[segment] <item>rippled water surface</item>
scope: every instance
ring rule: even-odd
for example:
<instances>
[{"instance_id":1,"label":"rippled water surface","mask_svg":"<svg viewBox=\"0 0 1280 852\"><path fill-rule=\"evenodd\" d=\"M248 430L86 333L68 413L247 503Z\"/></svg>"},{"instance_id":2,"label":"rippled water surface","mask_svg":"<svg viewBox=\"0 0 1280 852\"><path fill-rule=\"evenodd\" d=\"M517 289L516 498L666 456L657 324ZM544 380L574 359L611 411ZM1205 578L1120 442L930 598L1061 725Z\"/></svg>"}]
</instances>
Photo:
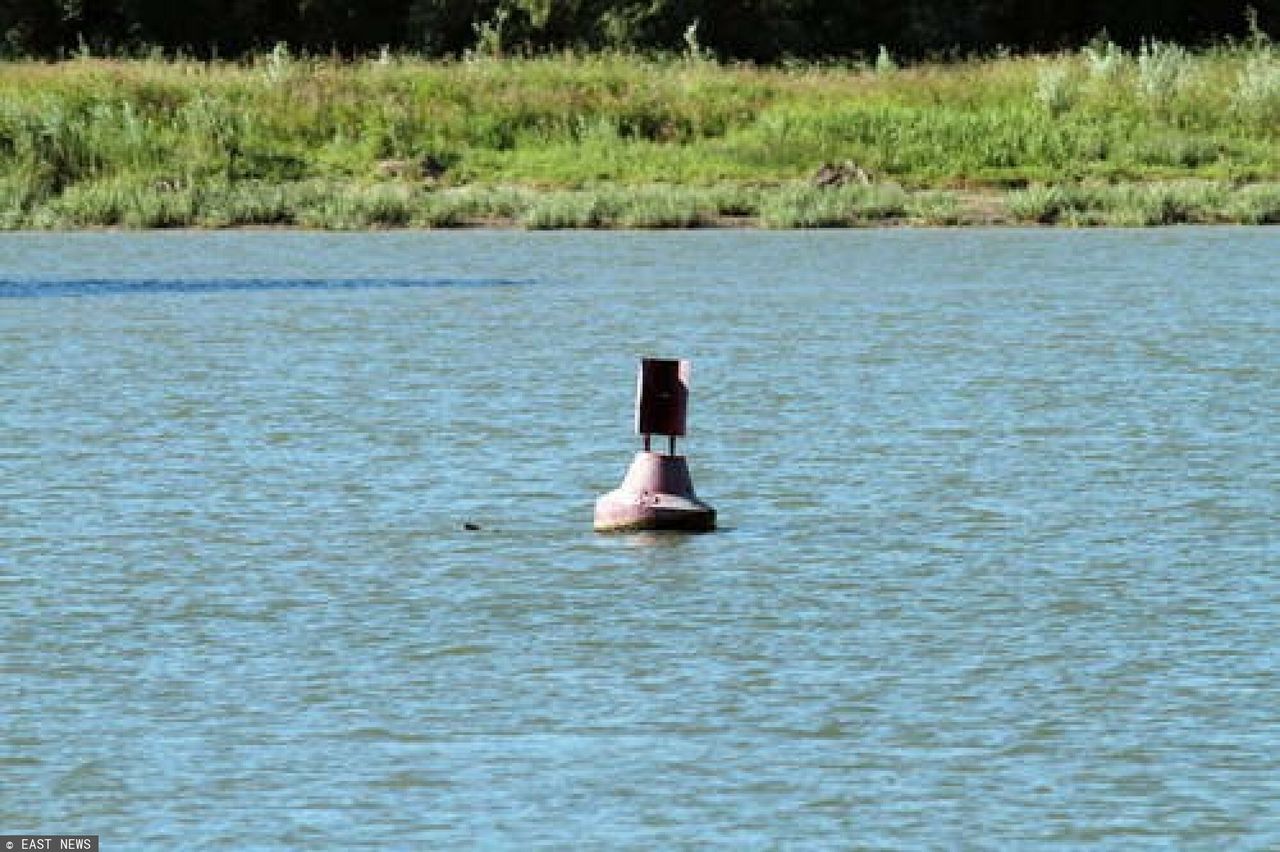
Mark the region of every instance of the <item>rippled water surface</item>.
<instances>
[{"instance_id":1,"label":"rippled water surface","mask_svg":"<svg viewBox=\"0 0 1280 852\"><path fill-rule=\"evenodd\" d=\"M1178 229L1140 232L894 231L846 232L6 235L0 244L0 831L98 832L105 848L365 847L1108 847L1277 848L1280 830L1280 230ZM645 352L693 359L689 455L699 495L718 508L725 529L705 536L597 536L590 531L593 498L618 484L630 456L634 357Z\"/></svg>"}]
</instances>

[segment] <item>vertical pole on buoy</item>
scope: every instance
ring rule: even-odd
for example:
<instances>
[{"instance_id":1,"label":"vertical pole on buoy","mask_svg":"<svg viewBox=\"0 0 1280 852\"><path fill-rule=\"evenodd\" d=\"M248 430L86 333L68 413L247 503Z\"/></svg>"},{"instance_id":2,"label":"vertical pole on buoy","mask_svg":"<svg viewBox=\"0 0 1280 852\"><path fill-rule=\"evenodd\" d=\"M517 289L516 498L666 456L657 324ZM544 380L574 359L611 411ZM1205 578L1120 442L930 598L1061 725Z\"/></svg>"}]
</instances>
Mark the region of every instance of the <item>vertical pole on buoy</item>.
<instances>
[{"instance_id":1,"label":"vertical pole on buoy","mask_svg":"<svg viewBox=\"0 0 1280 852\"><path fill-rule=\"evenodd\" d=\"M596 503L594 527L597 531L666 530L708 531L715 528L716 510L699 500L695 494L685 457L676 453L676 439L686 434L690 363L686 360L642 358L638 369L635 411L635 431L643 437L643 448L636 455L620 487L599 498ZM652 435L665 435L668 439L668 453L652 451Z\"/></svg>"}]
</instances>

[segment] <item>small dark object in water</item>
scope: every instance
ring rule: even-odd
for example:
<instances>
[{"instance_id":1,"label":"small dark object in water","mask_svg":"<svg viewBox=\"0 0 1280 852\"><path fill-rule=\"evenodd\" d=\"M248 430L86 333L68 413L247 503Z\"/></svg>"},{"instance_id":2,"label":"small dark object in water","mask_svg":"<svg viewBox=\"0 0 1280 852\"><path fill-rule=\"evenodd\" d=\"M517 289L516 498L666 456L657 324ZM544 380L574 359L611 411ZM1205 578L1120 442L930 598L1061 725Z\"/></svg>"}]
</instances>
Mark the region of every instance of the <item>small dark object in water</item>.
<instances>
[{"instance_id":1,"label":"small dark object in water","mask_svg":"<svg viewBox=\"0 0 1280 852\"><path fill-rule=\"evenodd\" d=\"M478 531L481 529L480 525L472 522L465 522L463 525L463 529L467 531Z\"/></svg>"}]
</instances>

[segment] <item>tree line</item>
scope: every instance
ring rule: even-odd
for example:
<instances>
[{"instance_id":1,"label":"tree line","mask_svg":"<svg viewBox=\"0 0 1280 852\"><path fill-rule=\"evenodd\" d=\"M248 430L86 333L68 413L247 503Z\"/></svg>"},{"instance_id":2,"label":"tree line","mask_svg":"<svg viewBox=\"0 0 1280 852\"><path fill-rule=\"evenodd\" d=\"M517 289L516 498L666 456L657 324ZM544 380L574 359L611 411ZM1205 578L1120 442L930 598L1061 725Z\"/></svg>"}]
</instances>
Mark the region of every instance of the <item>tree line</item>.
<instances>
[{"instance_id":1,"label":"tree line","mask_svg":"<svg viewBox=\"0 0 1280 852\"><path fill-rule=\"evenodd\" d=\"M535 53L567 49L695 52L724 60L765 61L874 58L883 44L898 59L1049 50L1076 47L1103 33L1116 43L1133 48L1145 37L1195 45L1275 31L1280 19L1280 0L1072 0L630 0L82 0L0 0L0 55L51 58L83 53L121 55L159 49L204 58L233 58L284 43L297 52L355 56L386 48L444 58L478 50L493 53Z\"/></svg>"}]
</instances>

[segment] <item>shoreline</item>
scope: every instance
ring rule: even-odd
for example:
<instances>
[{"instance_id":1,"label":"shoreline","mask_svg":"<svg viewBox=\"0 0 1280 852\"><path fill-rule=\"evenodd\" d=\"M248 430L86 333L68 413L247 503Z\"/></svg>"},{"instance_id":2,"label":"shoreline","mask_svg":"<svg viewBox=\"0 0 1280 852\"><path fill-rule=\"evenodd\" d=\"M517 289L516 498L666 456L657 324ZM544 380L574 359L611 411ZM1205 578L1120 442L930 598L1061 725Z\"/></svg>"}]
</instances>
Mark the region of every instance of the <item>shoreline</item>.
<instances>
[{"instance_id":1,"label":"shoreline","mask_svg":"<svg viewBox=\"0 0 1280 852\"><path fill-rule=\"evenodd\" d=\"M439 230L775 230L872 228L1151 227L1178 225L1280 225L1280 182L1233 183L1224 181L1180 180L1116 183L1062 183L1008 190L905 189L893 183L824 187L802 180L770 186L601 185L578 189L538 189L517 185L435 187L407 182L327 182L210 184L181 187L111 183L76 187L61 196L18 210L0 211L0 232L43 232L175 230L280 229L309 231Z\"/></svg>"},{"instance_id":2,"label":"shoreline","mask_svg":"<svg viewBox=\"0 0 1280 852\"><path fill-rule=\"evenodd\" d=\"M1261 43L1192 52L1165 45L1158 75L1150 52L1135 56L1120 49L930 64L901 69L811 66L771 68L613 54L434 62L408 56L371 63L263 56L236 63L82 58L54 64L0 63L0 230L292 227L315 230L402 228L633 229L1067 226L1072 227L1280 223L1280 50Z\"/></svg>"}]
</instances>

